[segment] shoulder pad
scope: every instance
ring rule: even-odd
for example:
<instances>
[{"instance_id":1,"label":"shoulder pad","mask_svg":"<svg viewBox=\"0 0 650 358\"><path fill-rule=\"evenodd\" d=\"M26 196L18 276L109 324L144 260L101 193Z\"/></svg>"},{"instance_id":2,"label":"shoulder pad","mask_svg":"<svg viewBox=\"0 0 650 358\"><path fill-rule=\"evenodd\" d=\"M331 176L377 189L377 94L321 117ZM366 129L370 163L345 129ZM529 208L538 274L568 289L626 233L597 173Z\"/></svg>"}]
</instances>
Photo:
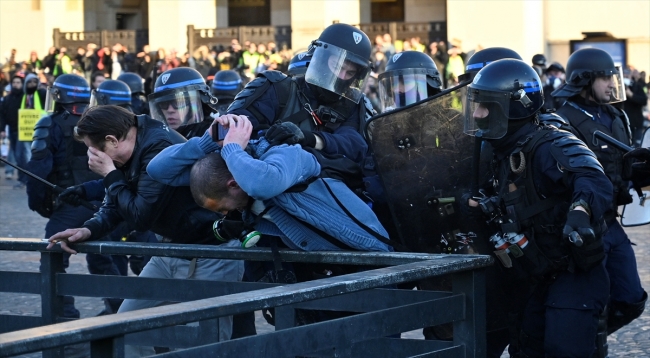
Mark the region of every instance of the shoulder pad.
<instances>
[{"instance_id":1,"label":"shoulder pad","mask_svg":"<svg viewBox=\"0 0 650 358\"><path fill-rule=\"evenodd\" d=\"M267 70L258 74L257 77L263 77L267 79L272 83L279 82L289 77L283 73L279 71L271 70Z\"/></svg>"},{"instance_id":2,"label":"shoulder pad","mask_svg":"<svg viewBox=\"0 0 650 358\"><path fill-rule=\"evenodd\" d=\"M596 156L584 143L572 134L567 132L559 132L563 134L552 141L550 153L563 169L572 172L584 172L596 170L604 173L603 168Z\"/></svg>"},{"instance_id":3,"label":"shoulder pad","mask_svg":"<svg viewBox=\"0 0 650 358\"><path fill-rule=\"evenodd\" d=\"M36 129L41 128L49 128L52 124L52 117L48 115L43 117L36 123L35 127Z\"/></svg>"},{"instance_id":4,"label":"shoulder pad","mask_svg":"<svg viewBox=\"0 0 650 358\"><path fill-rule=\"evenodd\" d=\"M247 84L246 85L243 90L238 93L235 97L232 103L228 107L227 112L233 111L239 109L248 107L253 101L261 96L270 85L271 81L264 76L260 75L256 78ZM264 71L267 72L276 72L274 71Z\"/></svg>"},{"instance_id":5,"label":"shoulder pad","mask_svg":"<svg viewBox=\"0 0 650 358\"><path fill-rule=\"evenodd\" d=\"M566 119L559 115L555 113L545 113L539 115L540 124L541 123L552 126L556 128L562 128L568 126L569 126L569 124L566 120Z\"/></svg>"}]
</instances>

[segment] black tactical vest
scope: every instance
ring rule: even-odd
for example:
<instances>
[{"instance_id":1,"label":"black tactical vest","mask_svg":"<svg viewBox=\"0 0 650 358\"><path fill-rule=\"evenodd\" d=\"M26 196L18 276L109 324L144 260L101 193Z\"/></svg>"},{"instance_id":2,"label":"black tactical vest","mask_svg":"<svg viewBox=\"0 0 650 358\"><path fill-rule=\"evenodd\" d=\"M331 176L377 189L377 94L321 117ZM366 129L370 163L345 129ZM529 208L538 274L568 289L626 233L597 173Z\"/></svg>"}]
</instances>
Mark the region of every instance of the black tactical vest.
<instances>
[{"instance_id":1,"label":"black tactical vest","mask_svg":"<svg viewBox=\"0 0 650 358\"><path fill-rule=\"evenodd\" d=\"M611 131L604 125L594 120L591 114L585 111L576 104L567 101L556 113L569 121L574 133L594 152L604 169L606 174L612 183L614 188L614 201L611 209L616 213L618 205L623 205L631 202L631 198L628 191L628 182L622 179L623 153L612 147L606 145L602 142L594 143L593 134L597 129L630 146L629 124L622 113L610 105L605 106L607 111L613 120Z\"/></svg>"},{"instance_id":2,"label":"black tactical vest","mask_svg":"<svg viewBox=\"0 0 650 358\"><path fill-rule=\"evenodd\" d=\"M65 153L65 161L54 166L53 171L49 178L54 184L64 188L93 180L101 179L101 176L93 172L89 169L87 151L88 149L84 143L76 141L73 136L74 128L81 117L67 112L52 116L52 121L60 126L64 137L63 142Z\"/></svg>"}]
</instances>

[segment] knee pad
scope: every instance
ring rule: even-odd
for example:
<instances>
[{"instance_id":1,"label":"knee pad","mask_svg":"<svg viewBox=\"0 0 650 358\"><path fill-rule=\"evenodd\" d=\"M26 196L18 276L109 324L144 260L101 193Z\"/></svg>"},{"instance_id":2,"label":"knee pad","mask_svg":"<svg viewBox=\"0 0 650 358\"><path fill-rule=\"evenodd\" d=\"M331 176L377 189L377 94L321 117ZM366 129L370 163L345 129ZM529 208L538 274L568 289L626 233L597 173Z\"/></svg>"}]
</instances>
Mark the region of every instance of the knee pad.
<instances>
[{"instance_id":1,"label":"knee pad","mask_svg":"<svg viewBox=\"0 0 650 358\"><path fill-rule=\"evenodd\" d=\"M645 308L645 306L648 296L647 292L645 290L641 301L634 303L628 303L616 301L612 301L609 306L609 311L607 323L608 326L607 331L608 335L628 324L641 315Z\"/></svg>"}]
</instances>

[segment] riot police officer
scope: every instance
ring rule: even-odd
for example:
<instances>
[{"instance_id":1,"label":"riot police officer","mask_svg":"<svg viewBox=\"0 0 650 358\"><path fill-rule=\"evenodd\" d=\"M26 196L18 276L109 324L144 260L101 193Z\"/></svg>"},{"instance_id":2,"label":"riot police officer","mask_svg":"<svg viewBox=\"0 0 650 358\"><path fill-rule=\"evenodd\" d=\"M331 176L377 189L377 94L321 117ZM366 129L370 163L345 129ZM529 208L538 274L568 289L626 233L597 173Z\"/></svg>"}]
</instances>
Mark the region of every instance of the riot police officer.
<instances>
[{"instance_id":1,"label":"riot police officer","mask_svg":"<svg viewBox=\"0 0 650 358\"><path fill-rule=\"evenodd\" d=\"M423 53L415 51L405 51L394 55L388 60L385 71L379 75L379 87L380 99L383 111L385 111L406 106L432 96L440 92L442 88L442 81L438 70L431 57Z\"/></svg>"},{"instance_id":2,"label":"riot police officer","mask_svg":"<svg viewBox=\"0 0 650 358\"><path fill-rule=\"evenodd\" d=\"M360 90L363 83L370 71L371 43L365 33L349 25L340 23L331 25L322 32L318 39L312 42L309 50L313 55L304 77L289 77L277 71L263 71L241 91L228 109L228 113L248 116L256 129L269 128L274 122L293 122L302 130L304 138L300 144L317 149L329 154L343 154L357 162L362 160L367 150L367 145L360 132L367 118L374 114L372 106Z\"/></svg>"},{"instance_id":3,"label":"riot police officer","mask_svg":"<svg viewBox=\"0 0 650 358\"><path fill-rule=\"evenodd\" d=\"M611 281L610 300L608 307L607 332L611 333L622 327L641 315L645 307L647 295L641 285L633 249L630 240L616 219L618 206L631 203L632 199L629 193L629 181L624 178L622 153L610 147L594 142L593 133L599 130L626 144L631 145L631 136L627 115L610 104L625 101L625 91L620 68L616 67L610 55L604 51L593 47L576 51L570 57L567 64L565 84L552 93L553 98L566 98L566 102L555 112L568 121L573 132L595 153L614 187L614 198L611 202L605 217L608 229L603 238L607 255L606 266Z\"/></svg>"},{"instance_id":4,"label":"riot police officer","mask_svg":"<svg viewBox=\"0 0 650 358\"><path fill-rule=\"evenodd\" d=\"M224 70L216 73L212 82L211 87L212 95L218 99L218 115L226 114L228 106L233 102L236 96L244 87L242 79L238 72L231 70Z\"/></svg>"},{"instance_id":5,"label":"riot police officer","mask_svg":"<svg viewBox=\"0 0 650 358\"><path fill-rule=\"evenodd\" d=\"M130 89L127 84L119 80L107 80L100 84L97 89L92 90L92 93L89 106L92 107L99 105L117 105L130 111L133 112L132 107L132 94Z\"/></svg>"},{"instance_id":6,"label":"riot police officer","mask_svg":"<svg viewBox=\"0 0 650 358\"><path fill-rule=\"evenodd\" d=\"M490 48L486 48L477 52L469 58L465 67L465 74L461 77L461 81L469 80L473 80L474 76L484 67L490 63L502 59L512 59L523 60L519 54L512 49L501 47L492 47Z\"/></svg>"},{"instance_id":7,"label":"riot police officer","mask_svg":"<svg viewBox=\"0 0 650 358\"><path fill-rule=\"evenodd\" d=\"M294 77L297 76L304 76L306 72L308 66L311 61L313 52L305 51L297 54L290 60L288 67L287 74Z\"/></svg>"},{"instance_id":8,"label":"riot police officer","mask_svg":"<svg viewBox=\"0 0 650 358\"><path fill-rule=\"evenodd\" d=\"M205 80L198 71L188 67L180 67L163 72L156 80L153 93L148 96L151 118L161 121L187 138L202 136L212 123L211 113L219 111L216 105L218 101L216 97L212 96L210 87L206 84Z\"/></svg>"},{"instance_id":9,"label":"riot police officer","mask_svg":"<svg viewBox=\"0 0 650 358\"><path fill-rule=\"evenodd\" d=\"M146 97L145 98L144 82L141 76L136 73L130 72L124 72L116 79L127 84L131 92L131 104L133 111L136 115L149 114L149 108Z\"/></svg>"},{"instance_id":10,"label":"riot police officer","mask_svg":"<svg viewBox=\"0 0 650 358\"><path fill-rule=\"evenodd\" d=\"M499 262L505 269L503 279L530 283L533 288L529 298L523 301L520 333L511 336L510 354L529 357L565 356L590 357L594 352L599 315L607 302L609 282L603 263L604 253L601 235L604 229L603 215L612 199L612 187L596 157L581 141L568 132L538 124L537 116L543 104L542 83L534 69L521 60L503 59L489 64L479 71L472 84L468 85L465 112L465 133L484 138L494 149L495 176L491 194L477 202L469 201L470 207L483 212L493 225L493 234L490 239Z\"/></svg>"},{"instance_id":11,"label":"riot police officer","mask_svg":"<svg viewBox=\"0 0 650 358\"><path fill-rule=\"evenodd\" d=\"M64 74L57 78L47 92L44 110L50 113L39 120L35 126L31 159L27 164L27 170L61 187L67 187L100 178L89 170L88 163L87 149L84 144L73 140L73 130L81 115L88 105L91 93L89 84L83 77L72 74ZM40 182L30 178L27 182L28 205L30 209L49 219L45 227L45 239L69 227L76 227L92 217L94 211L82 206L75 207L59 201L51 189ZM64 317L79 318L79 312L74 306L74 297L64 296ZM68 265L69 254L64 261L64 267Z\"/></svg>"}]
</instances>

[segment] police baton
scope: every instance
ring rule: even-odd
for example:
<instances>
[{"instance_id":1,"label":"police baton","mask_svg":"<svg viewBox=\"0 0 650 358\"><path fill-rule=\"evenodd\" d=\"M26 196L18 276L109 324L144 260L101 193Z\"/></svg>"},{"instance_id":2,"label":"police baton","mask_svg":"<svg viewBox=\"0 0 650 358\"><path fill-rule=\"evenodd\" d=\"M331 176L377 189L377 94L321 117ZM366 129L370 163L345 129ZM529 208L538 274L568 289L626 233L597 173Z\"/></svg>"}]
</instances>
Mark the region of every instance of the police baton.
<instances>
[{"instance_id":1,"label":"police baton","mask_svg":"<svg viewBox=\"0 0 650 358\"><path fill-rule=\"evenodd\" d=\"M34 179L50 187L55 192L58 194L62 193L65 189L52 183L18 166L13 164L6 160L0 157L0 162L4 163L16 169ZM99 209L97 206L87 201L82 199L80 201L81 205L87 208L95 211Z\"/></svg>"}]
</instances>

